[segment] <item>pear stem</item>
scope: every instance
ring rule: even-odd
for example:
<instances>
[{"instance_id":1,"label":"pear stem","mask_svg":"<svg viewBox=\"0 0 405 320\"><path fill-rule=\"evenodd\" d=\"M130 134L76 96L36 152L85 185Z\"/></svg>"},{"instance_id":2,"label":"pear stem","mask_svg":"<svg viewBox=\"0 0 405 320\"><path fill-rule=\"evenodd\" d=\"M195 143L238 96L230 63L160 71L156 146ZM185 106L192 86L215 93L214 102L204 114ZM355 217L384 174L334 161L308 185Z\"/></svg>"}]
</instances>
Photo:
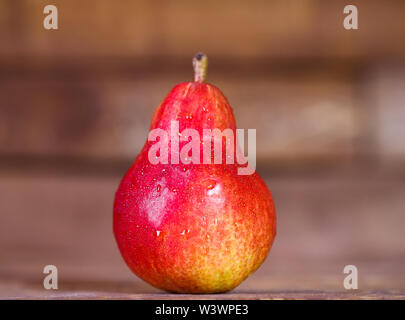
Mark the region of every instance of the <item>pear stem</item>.
<instances>
[{"instance_id":1,"label":"pear stem","mask_svg":"<svg viewBox=\"0 0 405 320\"><path fill-rule=\"evenodd\" d=\"M194 81L197 82L202 83L205 81L207 72L208 60L207 56L202 53L198 53L194 56L193 60L194 74Z\"/></svg>"}]
</instances>

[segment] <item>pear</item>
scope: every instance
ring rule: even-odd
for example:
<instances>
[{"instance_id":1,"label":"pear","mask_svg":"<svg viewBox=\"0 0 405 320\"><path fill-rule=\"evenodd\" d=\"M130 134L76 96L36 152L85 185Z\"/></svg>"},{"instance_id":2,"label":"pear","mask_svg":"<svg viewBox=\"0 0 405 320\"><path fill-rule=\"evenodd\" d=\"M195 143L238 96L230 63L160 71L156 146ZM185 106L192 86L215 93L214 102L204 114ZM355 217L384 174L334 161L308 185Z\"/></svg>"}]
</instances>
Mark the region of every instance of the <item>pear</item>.
<instances>
[{"instance_id":1,"label":"pear","mask_svg":"<svg viewBox=\"0 0 405 320\"><path fill-rule=\"evenodd\" d=\"M239 169L243 166L236 161L227 161L230 156L237 156L241 153L236 138L236 125L232 109L222 92L214 86L205 82L207 63L207 56L198 53L193 60L195 75L194 82L184 82L175 86L156 110L151 123L150 132L168 133L153 139L150 134L142 150L122 180L116 193L114 205L113 227L116 240L123 258L131 270L142 279L156 288L179 293L215 293L229 291L236 287L262 264L266 258L276 235L276 217L274 204L269 189L257 173L241 174ZM193 132L203 138L209 130L232 133L233 137L220 140L220 155L215 154L214 144L205 139L190 147L190 136L181 133ZM236 147L228 153L228 143L236 143Z\"/></svg>"}]
</instances>

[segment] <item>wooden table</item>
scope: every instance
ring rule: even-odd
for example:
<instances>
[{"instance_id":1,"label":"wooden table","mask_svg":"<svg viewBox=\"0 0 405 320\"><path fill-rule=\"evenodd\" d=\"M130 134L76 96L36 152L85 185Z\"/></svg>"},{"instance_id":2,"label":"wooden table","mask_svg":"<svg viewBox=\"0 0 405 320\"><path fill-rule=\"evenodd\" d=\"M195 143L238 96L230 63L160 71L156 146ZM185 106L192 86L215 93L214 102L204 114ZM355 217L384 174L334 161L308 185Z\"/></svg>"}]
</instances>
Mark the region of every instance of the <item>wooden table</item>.
<instances>
[{"instance_id":1,"label":"wooden table","mask_svg":"<svg viewBox=\"0 0 405 320\"><path fill-rule=\"evenodd\" d=\"M189 295L169 294L153 288L136 277L129 271L119 254L112 233L112 205L114 192L120 178L118 174L101 175L63 174L6 171L0 173L0 299L278 299L405 299L405 247L403 229L405 222L405 183L399 176L386 173L329 173L293 175L271 173L266 180L272 191L278 212L278 235L268 258L261 268L231 293L212 295ZM359 290L345 290L343 286L343 267L350 264L356 265L359 271ZM42 287L44 266L51 264L58 266L59 290L46 290Z\"/></svg>"}]
</instances>

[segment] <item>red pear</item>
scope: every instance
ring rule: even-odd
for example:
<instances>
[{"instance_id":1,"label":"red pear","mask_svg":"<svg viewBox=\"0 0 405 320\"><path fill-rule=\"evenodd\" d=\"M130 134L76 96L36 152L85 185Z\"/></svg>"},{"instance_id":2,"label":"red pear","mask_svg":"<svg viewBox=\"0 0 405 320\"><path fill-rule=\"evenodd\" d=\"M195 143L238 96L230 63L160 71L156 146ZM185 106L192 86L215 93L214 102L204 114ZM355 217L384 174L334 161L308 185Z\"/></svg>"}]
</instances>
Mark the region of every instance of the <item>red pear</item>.
<instances>
[{"instance_id":1,"label":"red pear","mask_svg":"<svg viewBox=\"0 0 405 320\"><path fill-rule=\"evenodd\" d=\"M207 59L205 55L199 54L194 57L195 81L182 83L175 86L157 109L152 120L151 129L161 129L169 134L168 153L162 149L155 153L155 158L169 157L168 163L151 161L152 148L165 139L147 140L142 150L122 180L116 193L114 208L114 234L124 260L134 273L153 286L167 291L183 293L206 293L225 292L236 287L263 263L271 247L276 234L276 214L270 191L256 172L245 175L239 173L238 169L243 166L236 161L227 163L226 143L222 139L221 164L214 160L214 143L206 149L207 141L203 140L198 146L201 152L199 157L193 154L187 160L182 153L178 162L172 152L177 143L179 151L190 141L181 136L184 129L194 129L202 138L206 129L230 130L236 138L236 125L232 109L225 97L219 89L205 82ZM171 137L171 125L175 120L178 124L180 140L176 143ZM204 150L210 150L209 158L212 163L206 163L202 160Z\"/></svg>"}]
</instances>

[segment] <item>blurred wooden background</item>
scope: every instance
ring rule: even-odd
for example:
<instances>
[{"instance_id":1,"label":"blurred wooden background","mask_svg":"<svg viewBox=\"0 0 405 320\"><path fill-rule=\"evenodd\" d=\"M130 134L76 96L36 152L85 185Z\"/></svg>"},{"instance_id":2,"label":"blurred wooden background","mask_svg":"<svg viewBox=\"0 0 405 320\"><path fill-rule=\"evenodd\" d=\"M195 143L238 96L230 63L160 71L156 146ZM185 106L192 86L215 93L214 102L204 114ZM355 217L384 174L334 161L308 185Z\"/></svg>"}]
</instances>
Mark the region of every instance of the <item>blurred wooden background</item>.
<instances>
[{"instance_id":1,"label":"blurred wooden background","mask_svg":"<svg viewBox=\"0 0 405 320\"><path fill-rule=\"evenodd\" d=\"M236 292L266 292L273 290L342 290L343 265L357 263L363 274L362 288L369 290L405 289L404 209L405 171L405 1L349 1L359 8L359 30L346 31L342 25L346 1L297 0L213 1L165 1L59 0L53 1L1 0L0 7L0 297L41 296L42 266L56 263L64 272L66 286L74 292L78 287L87 292L115 290L125 293L152 291L145 286L117 290L113 283L136 282L120 259L111 234L112 201L116 186L145 141L152 114L162 99L176 83L192 79L191 57L198 51L206 52L210 59L208 80L223 91L233 107L239 128L257 128L257 169L265 178L273 192L279 216L279 233L269 261ZM47 31L42 27L43 7L54 3L59 9L59 31Z\"/></svg>"}]
</instances>

